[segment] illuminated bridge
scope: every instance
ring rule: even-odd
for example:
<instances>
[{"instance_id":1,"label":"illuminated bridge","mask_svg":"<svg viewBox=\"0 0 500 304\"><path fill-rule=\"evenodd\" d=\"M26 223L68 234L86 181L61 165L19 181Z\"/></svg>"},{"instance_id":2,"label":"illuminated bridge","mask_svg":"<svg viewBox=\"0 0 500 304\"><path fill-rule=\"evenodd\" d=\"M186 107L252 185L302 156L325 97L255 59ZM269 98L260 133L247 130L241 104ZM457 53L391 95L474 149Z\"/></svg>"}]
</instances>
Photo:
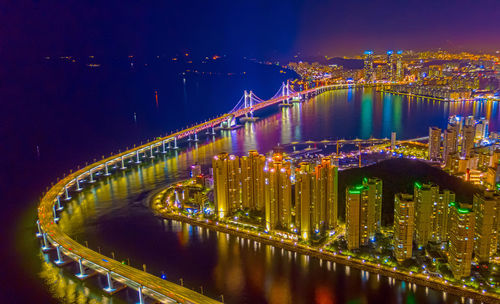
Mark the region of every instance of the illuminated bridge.
<instances>
[{"instance_id":1,"label":"illuminated bridge","mask_svg":"<svg viewBox=\"0 0 500 304\"><path fill-rule=\"evenodd\" d=\"M37 236L42 239L42 251L56 250L57 254L56 265L63 265L69 262L77 262L79 266L78 278L84 279L96 273L107 277L107 286L104 290L111 294L120 290L118 286L127 287L137 290L140 304L144 303L144 298L148 297L163 303L220 303L215 300L177 284L162 279L154 275L127 265L96 252L77 242L64 233L57 224L58 220L58 214L63 208L62 202L71 200L71 193L81 191L85 185L91 185L98 179L126 169L131 165L140 163L146 158L154 158L156 154L167 153L167 149L178 149L178 141L182 139L193 140L198 140L197 135L202 131L215 136L215 128L231 128L235 123L236 119L252 118L254 111L276 104L283 106L291 106L291 103L306 99L326 91L357 86L355 85L332 85L319 87L298 92L293 92L288 83L282 85L274 97L268 100L263 100L257 97L252 91L246 92L242 98L229 113L157 139L148 143L101 160L70 174L59 181L45 193L38 208L38 231Z\"/></svg>"}]
</instances>

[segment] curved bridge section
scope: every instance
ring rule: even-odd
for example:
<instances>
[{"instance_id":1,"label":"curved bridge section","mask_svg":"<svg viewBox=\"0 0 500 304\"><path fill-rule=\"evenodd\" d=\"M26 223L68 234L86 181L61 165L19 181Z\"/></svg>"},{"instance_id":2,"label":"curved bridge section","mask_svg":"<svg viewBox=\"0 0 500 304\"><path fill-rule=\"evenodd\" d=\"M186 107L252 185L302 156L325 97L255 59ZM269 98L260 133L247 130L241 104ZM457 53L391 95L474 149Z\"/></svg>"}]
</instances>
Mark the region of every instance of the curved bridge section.
<instances>
[{"instance_id":1,"label":"curved bridge section","mask_svg":"<svg viewBox=\"0 0 500 304\"><path fill-rule=\"evenodd\" d=\"M110 294L117 290L113 284L119 283L134 289L138 291L139 303L144 303L144 295L164 303L221 303L194 291L117 261L94 251L78 243L63 232L57 224L59 211L63 209L62 201L71 199L69 190L76 191L82 190L82 183L89 184L94 183L97 176L109 176L114 168L115 171L125 170L128 163L140 163L143 158L147 157L154 158L157 153L166 153L167 148L174 149L178 148L177 140L194 135L196 141L198 133L205 130L209 134L215 135L215 127L262 108L279 103L287 103L294 98L302 100L330 90L347 88L347 85L330 85L297 92L293 92L287 88L287 94L283 93L266 101L262 100L255 104L246 103L245 107L240 108L216 118L199 124L113 156L104 159L68 175L51 187L44 195L38 208L38 236L42 239L43 251L55 249L57 253L56 265L72 261L78 262L80 271L77 275L81 280L90 275L90 271L107 276L108 287L104 290ZM281 87L279 92L285 91Z\"/></svg>"}]
</instances>

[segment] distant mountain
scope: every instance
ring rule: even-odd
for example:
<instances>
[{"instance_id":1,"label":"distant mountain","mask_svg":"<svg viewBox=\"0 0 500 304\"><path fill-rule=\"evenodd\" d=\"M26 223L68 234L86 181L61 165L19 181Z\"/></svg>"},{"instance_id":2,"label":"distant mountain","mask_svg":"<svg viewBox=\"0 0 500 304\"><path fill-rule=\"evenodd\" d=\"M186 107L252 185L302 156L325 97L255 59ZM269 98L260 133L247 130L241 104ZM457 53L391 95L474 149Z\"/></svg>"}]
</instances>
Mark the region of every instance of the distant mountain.
<instances>
[{"instance_id":1,"label":"distant mountain","mask_svg":"<svg viewBox=\"0 0 500 304\"><path fill-rule=\"evenodd\" d=\"M327 63L329 65L336 64L336 65L344 67L344 69L362 69L363 67L363 60L359 59L347 59L339 57L335 57L328 60Z\"/></svg>"},{"instance_id":2,"label":"distant mountain","mask_svg":"<svg viewBox=\"0 0 500 304\"><path fill-rule=\"evenodd\" d=\"M359 59L347 59L340 57L336 57L327 59L327 58L320 56L311 56L309 57L295 58L290 61L294 62L301 61L310 63L317 62L324 65L336 65L344 67L344 69L362 69L363 67L363 60Z\"/></svg>"}]
</instances>

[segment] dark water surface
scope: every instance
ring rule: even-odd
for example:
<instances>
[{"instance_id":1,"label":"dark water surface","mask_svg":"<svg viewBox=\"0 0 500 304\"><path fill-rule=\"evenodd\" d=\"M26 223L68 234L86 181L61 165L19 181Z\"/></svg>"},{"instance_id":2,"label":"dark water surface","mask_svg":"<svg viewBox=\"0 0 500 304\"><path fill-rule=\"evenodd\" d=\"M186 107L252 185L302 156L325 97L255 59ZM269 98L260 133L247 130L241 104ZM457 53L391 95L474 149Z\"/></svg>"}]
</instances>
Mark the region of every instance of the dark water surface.
<instances>
[{"instance_id":1,"label":"dark water surface","mask_svg":"<svg viewBox=\"0 0 500 304\"><path fill-rule=\"evenodd\" d=\"M428 125L445 126L447 116L455 114L486 116L490 119L490 128L496 130L499 125L498 105L477 103L446 104L381 94L369 89L328 92L308 102L283 110L273 108L257 114L265 119L234 131L227 131L213 139L203 135L198 145L157 158L152 162L100 181L93 187L77 195L62 214L60 224L68 233L82 242L87 241L90 247L108 254L115 253L117 259L130 260L132 265L139 267L146 263L148 271L158 275L164 270L169 280L178 281L182 277L187 287L198 290L202 285L206 294L217 298L222 294L227 303L460 303L461 299L421 287L399 282L392 283L388 279L337 264L328 263L225 235L154 217L147 206L149 196L157 189L188 175L188 166L195 162L208 166L213 155L221 151L243 154L250 149L266 152L279 143L310 139L387 137L395 130L401 139L428 135ZM164 76L151 79L147 72L111 71L99 73L40 67L40 75L54 73L46 77L37 76L36 81L24 83L35 88L3 91L18 104L5 105L12 113L2 130L12 149L4 156L6 176L16 176L8 192L6 222L11 227L17 227L8 236L8 244L13 244L5 255L12 264L4 266L12 275L1 279L12 286L6 298L27 288L33 292L22 296L48 302L51 294L65 303L106 302L118 303L130 296L125 294L113 299L102 296L98 290L99 281L82 284L71 278L70 269L63 273L43 262L33 235L37 197L47 185L65 170L109 152L226 111L239 99L241 90L252 88L262 99L272 95L283 79L277 73L261 72L237 78L202 79L197 77ZM161 91L159 107L155 105L153 90ZM50 77L58 79L59 85L53 86ZM8 185L6 177L1 190Z\"/></svg>"}]
</instances>

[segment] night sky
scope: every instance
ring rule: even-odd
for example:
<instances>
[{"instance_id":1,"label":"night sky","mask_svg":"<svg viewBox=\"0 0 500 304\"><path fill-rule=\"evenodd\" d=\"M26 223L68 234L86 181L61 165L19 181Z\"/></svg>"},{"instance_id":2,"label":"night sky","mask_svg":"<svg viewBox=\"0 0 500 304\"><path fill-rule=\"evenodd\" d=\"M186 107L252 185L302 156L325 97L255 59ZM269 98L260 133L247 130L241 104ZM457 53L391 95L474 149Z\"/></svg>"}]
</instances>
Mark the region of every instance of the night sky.
<instances>
[{"instance_id":1,"label":"night sky","mask_svg":"<svg viewBox=\"0 0 500 304\"><path fill-rule=\"evenodd\" d=\"M327 1L323 0L303 1L119 1L85 1L77 0L55 1L21 1L0 4L0 18L2 22L0 29L0 52L12 55L118 55L122 54L151 55L188 50L203 53L225 53L254 57L289 56L300 52L305 55L322 55L337 56L358 54L367 48L382 52L387 49L413 49L417 50L443 48L451 50L479 50L492 52L500 49L500 0L457 0L438 1L434 0L346 1Z\"/></svg>"}]
</instances>

